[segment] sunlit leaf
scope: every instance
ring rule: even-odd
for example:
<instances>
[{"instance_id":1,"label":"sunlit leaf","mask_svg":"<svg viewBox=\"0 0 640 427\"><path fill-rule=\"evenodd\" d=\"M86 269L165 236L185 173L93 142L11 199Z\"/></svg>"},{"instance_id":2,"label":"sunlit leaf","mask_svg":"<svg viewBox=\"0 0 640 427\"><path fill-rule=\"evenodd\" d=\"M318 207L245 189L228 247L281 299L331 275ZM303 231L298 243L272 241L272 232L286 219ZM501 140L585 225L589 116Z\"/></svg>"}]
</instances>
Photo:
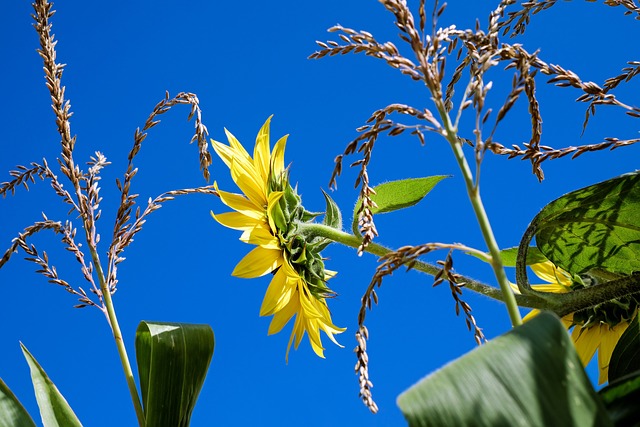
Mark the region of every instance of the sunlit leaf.
<instances>
[{"instance_id":1,"label":"sunlit leaf","mask_svg":"<svg viewBox=\"0 0 640 427\"><path fill-rule=\"evenodd\" d=\"M371 199L376 203L377 207L373 207L371 210L373 214L385 213L413 206L421 200L442 180L451 176L440 175L420 178L413 178L387 182L374 187L376 194L372 195ZM354 220L351 228L358 234L357 221L357 214L363 201L358 200L354 210Z\"/></svg>"},{"instance_id":2,"label":"sunlit leaf","mask_svg":"<svg viewBox=\"0 0 640 427\"><path fill-rule=\"evenodd\" d=\"M556 316L549 313L542 313L531 320L465 355L423 379L398 397L398 404L410 426L573 426L612 426L601 399L594 391L565 328Z\"/></svg>"},{"instance_id":3,"label":"sunlit leaf","mask_svg":"<svg viewBox=\"0 0 640 427\"><path fill-rule=\"evenodd\" d=\"M25 409L5 383L0 378L0 427L36 427L36 425Z\"/></svg>"},{"instance_id":4,"label":"sunlit leaf","mask_svg":"<svg viewBox=\"0 0 640 427\"><path fill-rule=\"evenodd\" d=\"M32 381L42 421L45 427L74 427L82 425L65 399L54 384L49 378L43 369L22 343L21 348L30 368Z\"/></svg>"},{"instance_id":5,"label":"sunlit leaf","mask_svg":"<svg viewBox=\"0 0 640 427\"><path fill-rule=\"evenodd\" d=\"M151 322L142 321L137 329L135 346L146 425L150 427L189 427L191 415L205 378L213 354L214 344L213 332L209 325Z\"/></svg>"},{"instance_id":6,"label":"sunlit leaf","mask_svg":"<svg viewBox=\"0 0 640 427\"><path fill-rule=\"evenodd\" d=\"M601 270L616 274L628 275L640 270L640 227L638 221L640 217L640 172L635 172L596 184L567 194L548 204L534 219L531 226L535 228L536 244L543 254L561 268L574 274L578 274Z\"/></svg>"}]
</instances>

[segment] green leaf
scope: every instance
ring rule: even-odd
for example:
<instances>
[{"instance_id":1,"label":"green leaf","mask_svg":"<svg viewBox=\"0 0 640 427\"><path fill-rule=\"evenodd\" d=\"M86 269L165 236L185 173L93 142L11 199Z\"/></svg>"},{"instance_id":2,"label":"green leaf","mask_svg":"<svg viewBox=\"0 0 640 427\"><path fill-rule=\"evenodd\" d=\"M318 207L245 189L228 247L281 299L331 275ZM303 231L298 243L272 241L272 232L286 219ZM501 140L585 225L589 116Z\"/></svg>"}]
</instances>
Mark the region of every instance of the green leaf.
<instances>
[{"instance_id":1,"label":"green leaf","mask_svg":"<svg viewBox=\"0 0 640 427\"><path fill-rule=\"evenodd\" d=\"M341 230L342 224L342 217L341 212L333 199L323 190L322 190L326 203L326 211L323 223L324 224L331 227L336 229Z\"/></svg>"},{"instance_id":2,"label":"green leaf","mask_svg":"<svg viewBox=\"0 0 640 427\"><path fill-rule=\"evenodd\" d=\"M385 213L410 207L416 204L421 200L442 180L451 176L440 175L420 178L413 178L387 182L374 187L376 194L372 195L372 199L378 206L371 209L373 214ZM363 202L359 199L355 207L354 211L352 228L357 235L359 234L357 224L357 214Z\"/></svg>"},{"instance_id":3,"label":"green leaf","mask_svg":"<svg viewBox=\"0 0 640 427\"><path fill-rule=\"evenodd\" d=\"M640 225L637 220L640 216L640 172L635 172L596 184L567 194L548 204L534 219L531 226L536 228L535 234L537 246L547 258L563 269L575 274L587 273L591 270L602 270L606 272L627 275L640 270Z\"/></svg>"},{"instance_id":4,"label":"green leaf","mask_svg":"<svg viewBox=\"0 0 640 427\"><path fill-rule=\"evenodd\" d=\"M592 387L566 330L558 318L551 313L542 313L524 324L478 348L425 378L398 397L398 404L410 426L612 426L601 400Z\"/></svg>"},{"instance_id":5,"label":"green leaf","mask_svg":"<svg viewBox=\"0 0 640 427\"><path fill-rule=\"evenodd\" d=\"M20 343L21 348L24 355L30 368L33 385L42 421L45 427L81 427L82 425L65 399L54 384L49 378L43 369L22 343Z\"/></svg>"},{"instance_id":6,"label":"green leaf","mask_svg":"<svg viewBox=\"0 0 640 427\"><path fill-rule=\"evenodd\" d=\"M636 315L620 338L612 354L610 361L608 375L609 381L612 382L620 378L640 370L640 318Z\"/></svg>"},{"instance_id":7,"label":"green leaf","mask_svg":"<svg viewBox=\"0 0 640 427\"><path fill-rule=\"evenodd\" d=\"M637 404L640 399L640 370L636 372L609 383L609 385L601 389L599 393L606 407L610 417L616 426L626 426L637 425L640 415L640 405Z\"/></svg>"},{"instance_id":8,"label":"green leaf","mask_svg":"<svg viewBox=\"0 0 640 427\"><path fill-rule=\"evenodd\" d=\"M503 266L508 267L515 267L517 258L518 251L518 247L514 247L506 249L500 251L500 255L503 263ZM531 246L528 251L527 256L527 260L526 265L530 265L547 261L547 258L539 251L537 247ZM484 256L480 256L479 254L470 252L468 254L476 257L482 260L482 261L489 262L490 256L488 253Z\"/></svg>"},{"instance_id":9,"label":"green leaf","mask_svg":"<svg viewBox=\"0 0 640 427\"><path fill-rule=\"evenodd\" d=\"M0 378L0 427L36 427L36 425L25 409L16 397L4 382Z\"/></svg>"},{"instance_id":10,"label":"green leaf","mask_svg":"<svg viewBox=\"0 0 640 427\"><path fill-rule=\"evenodd\" d=\"M214 344L213 330L207 325L142 321L137 328L135 345L142 398L147 427L189 427L191 415L204 380L213 354Z\"/></svg>"}]
</instances>

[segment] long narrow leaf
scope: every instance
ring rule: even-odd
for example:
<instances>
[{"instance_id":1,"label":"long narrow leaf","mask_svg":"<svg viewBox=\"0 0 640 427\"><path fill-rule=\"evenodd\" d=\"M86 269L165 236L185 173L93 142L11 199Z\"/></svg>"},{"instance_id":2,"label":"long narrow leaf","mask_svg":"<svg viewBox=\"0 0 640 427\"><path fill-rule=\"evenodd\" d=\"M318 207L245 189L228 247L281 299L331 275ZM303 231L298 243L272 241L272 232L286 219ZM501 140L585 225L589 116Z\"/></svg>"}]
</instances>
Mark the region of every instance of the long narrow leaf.
<instances>
[{"instance_id":1,"label":"long narrow leaf","mask_svg":"<svg viewBox=\"0 0 640 427\"><path fill-rule=\"evenodd\" d=\"M176 323L147 322L143 320L138 327L136 334L136 355L146 421L148 427L189 427L191 415L204 380L213 354L214 338L212 329L207 325L200 325Z\"/></svg>"},{"instance_id":2,"label":"long narrow leaf","mask_svg":"<svg viewBox=\"0 0 640 427\"><path fill-rule=\"evenodd\" d=\"M22 343L20 343L24 355L29 365L35 393L44 427L82 427L82 425L65 399L43 369Z\"/></svg>"},{"instance_id":3,"label":"long narrow leaf","mask_svg":"<svg viewBox=\"0 0 640 427\"><path fill-rule=\"evenodd\" d=\"M4 382L0 378L0 427L36 427L36 425L25 409L13 393Z\"/></svg>"}]
</instances>

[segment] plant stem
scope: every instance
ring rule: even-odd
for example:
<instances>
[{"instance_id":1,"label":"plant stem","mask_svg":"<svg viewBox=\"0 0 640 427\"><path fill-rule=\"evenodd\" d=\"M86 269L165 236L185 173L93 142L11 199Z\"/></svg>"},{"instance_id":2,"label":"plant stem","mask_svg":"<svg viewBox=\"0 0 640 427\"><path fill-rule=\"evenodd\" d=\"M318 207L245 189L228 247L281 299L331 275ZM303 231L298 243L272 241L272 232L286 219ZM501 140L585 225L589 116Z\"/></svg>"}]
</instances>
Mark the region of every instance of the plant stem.
<instances>
[{"instance_id":1,"label":"plant stem","mask_svg":"<svg viewBox=\"0 0 640 427\"><path fill-rule=\"evenodd\" d=\"M356 249L361 245L362 238L336 229L323 224L311 223L298 223L299 230L340 243ZM501 290L489 285L461 275L461 281L465 283L464 287L483 295L506 303L504 294ZM547 309L548 307L545 301L535 296L523 295L516 295L509 293L516 299L517 305L542 309ZM412 267L414 269L433 276L439 273L442 269L432 264L416 260ZM395 251L373 242L372 241L363 251L382 257Z\"/></svg>"},{"instance_id":2,"label":"plant stem","mask_svg":"<svg viewBox=\"0 0 640 427\"><path fill-rule=\"evenodd\" d=\"M446 137L449 142L464 179L468 195L485 241L491 256L491 264L504 298L503 301L506 305L511 322L514 327L522 324L522 319L518 307L515 295L511 288L503 266L499 248L496 241L479 192L479 186L474 185L474 179L462 148L462 143L458 140L456 132L452 131L448 125L447 130ZM444 123L450 123L447 119Z\"/></svg>"},{"instance_id":3,"label":"plant stem","mask_svg":"<svg viewBox=\"0 0 640 427\"><path fill-rule=\"evenodd\" d=\"M111 328L125 376L127 384L134 406L139 426L145 427L145 417L139 396L133 373L115 311L115 308L111 297L111 293L108 288L98 255L95 247L89 245L92 258L98 277L103 300L106 310L105 314Z\"/></svg>"}]
</instances>

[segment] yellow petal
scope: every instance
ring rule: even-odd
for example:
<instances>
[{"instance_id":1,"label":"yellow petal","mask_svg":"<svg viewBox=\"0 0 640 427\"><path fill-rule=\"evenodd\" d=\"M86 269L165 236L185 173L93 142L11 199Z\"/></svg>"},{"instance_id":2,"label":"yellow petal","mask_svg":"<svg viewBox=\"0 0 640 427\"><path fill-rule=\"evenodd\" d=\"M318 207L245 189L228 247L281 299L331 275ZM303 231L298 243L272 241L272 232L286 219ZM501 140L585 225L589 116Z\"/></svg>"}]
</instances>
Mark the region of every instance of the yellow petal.
<instances>
[{"instance_id":1,"label":"yellow petal","mask_svg":"<svg viewBox=\"0 0 640 427\"><path fill-rule=\"evenodd\" d=\"M224 226L232 229L241 230L250 230L254 228L262 222L256 219L237 212L231 212L219 214L217 215L211 212L212 217L219 223Z\"/></svg>"},{"instance_id":2,"label":"yellow petal","mask_svg":"<svg viewBox=\"0 0 640 427\"><path fill-rule=\"evenodd\" d=\"M316 300L316 304L318 308L322 315L322 319L319 326L337 346L344 347L338 343L333 335L341 333L347 330L344 328L340 328L336 326L332 323L331 316L325 301L323 300Z\"/></svg>"},{"instance_id":3,"label":"yellow petal","mask_svg":"<svg viewBox=\"0 0 640 427\"><path fill-rule=\"evenodd\" d=\"M570 314L565 316L560 319L564 326L568 329L572 326L574 325L573 320L573 313Z\"/></svg>"},{"instance_id":4,"label":"yellow petal","mask_svg":"<svg viewBox=\"0 0 640 427\"><path fill-rule=\"evenodd\" d=\"M252 162L251 157L243 146L234 135L225 128L224 131L226 135L229 142L230 147L233 151L234 155L243 160L246 161Z\"/></svg>"},{"instance_id":5,"label":"yellow petal","mask_svg":"<svg viewBox=\"0 0 640 427\"><path fill-rule=\"evenodd\" d=\"M266 316L271 315L280 311L289 303L296 290L297 281L291 279L287 276L283 265L275 274L265 294L260 311L260 316Z\"/></svg>"},{"instance_id":6,"label":"yellow petal","mask_svg":"<svg viewBox=\"0 0 640 427\"><path fill-rule=\"evenodd\" d=\"M552 283L558 283L564 286L570 286L572 282L570 277L567 273L560 269L554 266L549 260L545 262L532 264L530 266L533 271L538 277L547 282Z\"/></svg>"},{"instance_id":7,"label":"yellow petal","mask_svg":"<svg viewBox=\"0 0 640 427\"><path fill-rule=\"evenodd\" d=\"M223 203L234 210L245 215L258 219L266 217L265 211L261 206L257 206L244 196L239 194L226 192L218 189L216 181L214 183L214 187L218 193Z\"/></svg>"},{"instance_id":8,"label":"yellow petal","mask_svg":"<svg viewBox=\"0 0 640 427\"><path fill-rule=\"evenodd\" d=\"M279 240L272 233L268 225L260 223L249 229L247 229L243 234L240 239L243 242L260 246L266 249L271 249L282 250Z\"/></svg>"},{"instance_id":9,"label":"yellow petal","mask_svg":"<svg viewBox=\"0 0 640 427\"><path fill-rule=\"evenodd\" d=\"M254 278L262 276L276 269L283 262L282 250L268 249L257 247L248 253L236 266L232 273L232 276L244 278Z\"/></svg>"},{"instance_id":10,"label":"yellow petal","mask_svg":"<svg viewBox=\"0 0 640 427\"><path fill-rule=\"evenodd\" d=\"M601 343L598 352L599 378L599 384L602 384L608 381L608 370L612 353L620 338L629 325L629 322L623 322L611 328L606 324L602 324L601 337Z\"/></svg>"},{"instance_id":11,"label":"yellow petal","mask_svg":"<svg viewBox=\"0 0 640 427\"><path fill-rule=\"evenodd\" d=\"M279 139L274 147L273 151L271 155L271 168L273 176L277 179L284 173L284 155L288 134Z\"/></svg>"},{"instance_id":12,"label":"yellow petal","mask_svg":"<svg viewBox=\"0 0 640 427\"><path fill-rule=\"evenodd\" d=\"M536 316L540 313L540 310L538 309L532 309L523 319L524 323L525 322Z\"/></svg>"},{"instance_id":13,"label":"yellow petal","mask_svg":"<svg viewBox=\"0 0 640 427\"><path fill-rule=\"evenodd\" d=\"M234 156L234 150L230 147L226 145L215 140L211 139L211 143L216 153L226 165L227 167L231 168L231 162Z\"/></svg>"},{"instance_id":14,"label":"yellow petal","mask_svg":"<svg viewBox=\"0 0 640 427\"><path fill-rule=\"evenodd\" d=\"M267 197L266 199L267 190L254 169L253 165L234 156L230 169L232 178L241 190L248 198L252 202L257 206L260 206L266 209L267 203Z\"/></svg>"},{"instance_id":15,"label":"yellow petal","mask_svg":"<svg viewBox=\"0 0 640 427\"><path fill-rule=\"evenodd\" d=\"M577 325L572 332L572 338L578 354L584 366L586 366L593 357L600 343L600 331L601 325L596 325L589 328L581 328Z\"/></svg>"},{"instance_id":16,"label":"yellow petal","mask_svg":"<svg viewBox=\"0 0 640 427\"><path fill-rule=\"evenodd\" d=\"M298 311L299 306L299 302L296 294L295 296L290 299L290 302L279 311L275 313L273 318L269 326L268 335L271 335L280 332L282 329Z\"/></svg>"},{"instance_id":17,"label":"yellow petal","mask_svg":"<svg viewBox=\"0 0 640 427\"><path fill-rule=\"evenodd\" d=\"M560 284L556 283L550 283L546 284L539 284L531 285L532 289L537 290L535 291L554 293L567 293L568 289L564 286Z\"/></svg>"},{"instance_id":18,"label":"yellow petal","mask_svg":"<svg viewBox=\"0 0 640 427\"><path fill-rule=\"evenodd\" d=\"M316 319L312 320L304 319L304 323L303 330L297 338L297 344L300 342L304 334L304 330L306 330L310 342L313 350L319 357L324 358L324 347L322 346L319 329L318 322ZM295 346L297 350L298 345Z\"/></svg>"},{"instance_id":19,"label":"yellow petal","mask_svg":"<svg viewBox=\"0 0 640 427\"><path fill-rule=\"evenodd\" d=\"M339 273L336 271L325 269L324 272L324 280L326 281L334 277Z\"/></svg>"},{"instance_id":20,"label":"yellow petal","mask_svg":"<svg viewBox=\"0 0 640 427\"><path fill-rule=\"evenodd\" d=\"M265 186L268 182L270 166L270 123L272 116L270 116L265 122L258 133L256 140L253 159L255 168L259 173Z\"/></svg>"}]
</instances>

